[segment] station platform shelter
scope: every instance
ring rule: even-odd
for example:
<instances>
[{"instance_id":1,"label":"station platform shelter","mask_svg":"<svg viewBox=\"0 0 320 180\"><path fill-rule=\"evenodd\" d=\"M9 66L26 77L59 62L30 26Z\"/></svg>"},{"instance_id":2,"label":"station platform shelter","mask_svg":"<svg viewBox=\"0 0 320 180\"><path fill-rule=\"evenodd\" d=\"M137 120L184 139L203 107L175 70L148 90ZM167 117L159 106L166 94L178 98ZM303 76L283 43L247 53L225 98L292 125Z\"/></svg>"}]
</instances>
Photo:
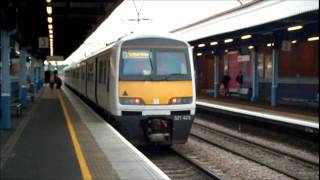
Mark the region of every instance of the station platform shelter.
<instances>
[{"instance_id":1,"label":"station platform shelter","mask_svg":"<svg viewBox=\"0 0 320 180\"><path fill-rule=\"evenodd\" d=\"M203 32L207 32L206 36L196 39L190 36L190 43L193 47L195 70L196 68L197 93L207 97L224 98L225 90L228 90L227 94L233 97L245 97L240 99L251 102L256 102L260 101L269 103L271 107L275 107L279 104L286 104L299 105L306 107L317 109L319 105L319 44L318 27L319 23L318 14L318 10L311 10L304 12L298 11L292 15L275 20L271 20L267 23L252 25L245 20L254 16L260 17L263 14L255 13L246 16L242 13L253 7L247 7L242 9L236 9L225 14L217 15L207 19L202 22L192 24L183 28L175 30L174 33L180 34L183 38L185 35L193 35L187 31ZM235 22L242 22L238 25L246 27L234 30L233 29ZM226 89L224 85L224 79L229 79ZM224 32L219 33L214 31L221 31L221 26L224 26ZM241 78L241 82L237 81L238 74ZM214 32L209 34L209 29ZM258 7L260 3L253 5ZM226 19L222 23L220 19ZM267 12L268 8L264 7Z\"/></svg>"}]
</instances>

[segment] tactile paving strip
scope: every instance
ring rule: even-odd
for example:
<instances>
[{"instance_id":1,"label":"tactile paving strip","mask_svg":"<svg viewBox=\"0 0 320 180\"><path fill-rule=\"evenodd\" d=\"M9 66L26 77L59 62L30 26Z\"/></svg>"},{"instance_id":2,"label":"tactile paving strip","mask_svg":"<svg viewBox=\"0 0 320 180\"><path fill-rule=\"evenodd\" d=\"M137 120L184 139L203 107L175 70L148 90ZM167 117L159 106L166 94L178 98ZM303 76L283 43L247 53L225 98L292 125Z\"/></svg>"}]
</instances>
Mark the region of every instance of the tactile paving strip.
<instances>
[{"instance_id":1,"label":"tactile paving strip","mask_svg":"<svg viewBox=\"0 0 320 180\"><path fill-rule=\"evenodd\" d=\"M80 144L82 151L84 155L91 174L93 179L119 179L111 164L109 163L104 154L101 150L96 143L96 142L87 127L81 120L81 119L63 93L61 93L62 96L66 104L68 111L70 118L71 116L72 123L76 132L78 140Z\"/></svg>"}]
</instances>

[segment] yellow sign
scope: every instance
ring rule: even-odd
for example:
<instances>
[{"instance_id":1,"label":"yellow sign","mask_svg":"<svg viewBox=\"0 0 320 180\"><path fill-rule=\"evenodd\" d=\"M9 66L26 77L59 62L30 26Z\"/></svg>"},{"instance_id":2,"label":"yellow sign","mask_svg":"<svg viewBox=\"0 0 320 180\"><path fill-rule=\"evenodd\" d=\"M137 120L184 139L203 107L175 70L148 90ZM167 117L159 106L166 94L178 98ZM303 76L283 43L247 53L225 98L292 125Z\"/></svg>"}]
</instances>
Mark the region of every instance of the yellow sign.
<instances>
[{"instance_id":1,"label":"yellow sign","mask_svg":"<svg viewBox=\"0 0 320 180\"><path fill-rule=\"evenodd\" d=\"M149 53L145 52L128 52L128 56L131 57L149 57Z\"/></svg>"},{"instance_id":2,"label":"yellow sign","mask_svg":"<svg viewBox=\"0 0 320 180\"><path fill-rule=\"evenodd\" d=\"M149 58L150 56L150 52L148 51L124 51L123 54L123 59L132 58Z\"/></svg>"}]
</instances>

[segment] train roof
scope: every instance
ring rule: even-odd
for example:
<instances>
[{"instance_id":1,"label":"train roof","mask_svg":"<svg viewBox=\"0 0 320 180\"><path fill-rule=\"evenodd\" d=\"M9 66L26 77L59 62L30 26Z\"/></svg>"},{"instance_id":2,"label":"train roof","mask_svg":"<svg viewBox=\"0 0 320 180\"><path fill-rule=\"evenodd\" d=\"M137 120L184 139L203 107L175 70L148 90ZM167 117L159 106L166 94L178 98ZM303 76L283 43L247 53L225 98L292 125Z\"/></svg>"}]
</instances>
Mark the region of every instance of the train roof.
<instances>
[{"instance_id":1,"label":"train roof","mask_svg":"<svg viewBox=\"0 0 320 180\"><path fill-rule=\"evenodd\" d=\"M159 34L161 33L156 34L140 33L133 33L131 34L130 34L121 38L118 42L122 42L135 39L150 38L162 38L175 40L183 42L187 44L189 43L185 41L170 33L163 33Z\"/></svg>"},{"instance_id":2,"label":"train roof","mask_svg":"<svg viewBox=\"0 0 320 180\"><path fill-rule=\"evenodd\" d=\"M103 49L98 50L90 55L84 59L81 60L77 63L75 64L79 64L84 61L88 59L98 55L106 50L111 48L116 45L121 45L123 42L136 39L149 38L163 38L167 39L176 40L185 43L189 48L190 46L191 45L187 42L181 39L170 33L159 33L155 34L149 33L131 33L121 37L117 40L113 42L106 44L106 47L102 48ZM71 66L66 66L69 67L71 69L75 67L75 65L69 65Z\"/></svg>"}]
</instances>

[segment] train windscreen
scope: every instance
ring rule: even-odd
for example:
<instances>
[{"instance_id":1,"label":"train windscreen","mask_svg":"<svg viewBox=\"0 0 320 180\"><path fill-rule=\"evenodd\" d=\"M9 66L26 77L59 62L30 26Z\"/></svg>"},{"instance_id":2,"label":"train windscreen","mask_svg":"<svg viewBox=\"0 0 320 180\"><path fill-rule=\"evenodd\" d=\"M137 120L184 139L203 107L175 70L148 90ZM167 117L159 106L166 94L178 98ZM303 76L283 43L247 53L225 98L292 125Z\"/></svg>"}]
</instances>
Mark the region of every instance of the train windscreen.
<instances>
[{"instance_id":1,"label":"train windscreen","mask_svg":"<svg viewBox=\"0 0 320 180\"><path fill-rule=\"evenodd\" d=\"M187 49L164 50L166 49L123 49L121 55L120 76L120 80L191 80L190 70L190 66Z\"/></svg>"}]
</instances>

